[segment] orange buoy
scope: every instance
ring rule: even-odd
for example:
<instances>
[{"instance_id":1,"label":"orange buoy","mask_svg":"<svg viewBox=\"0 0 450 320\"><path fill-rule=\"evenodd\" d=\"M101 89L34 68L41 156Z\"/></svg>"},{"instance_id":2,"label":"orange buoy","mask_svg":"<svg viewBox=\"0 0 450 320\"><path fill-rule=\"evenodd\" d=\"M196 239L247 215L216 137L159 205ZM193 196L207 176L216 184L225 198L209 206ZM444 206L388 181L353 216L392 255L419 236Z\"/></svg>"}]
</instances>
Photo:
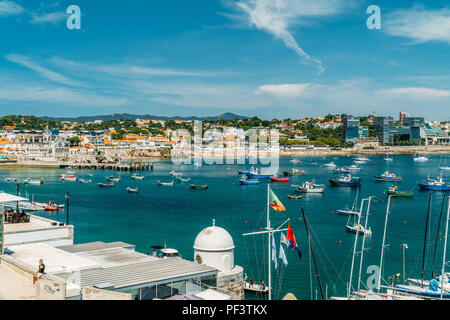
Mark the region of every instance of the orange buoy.
<instances>
[{"instance_id":1,"label":"orange buoy","mask_svg":"<svg viewBox=\"0 0 450 320\"><path fill-rule=\"evenodd\" d=\"M407 223L406 219L404 222L404 225L408 224Z\"/></svg>"},{"instance_id":2,"label":"orange buoy","mask_svg":"<svg viewBox=\"0 0 450 320\"><path fill-rule=\"evenodd\" d=\"M340 239L339 242L340 246L342 243L342 241Z\"/></svg>"},{"instance_id":3,"label":"orange buoy","mask_svg":"<svg viewBox=\"0 0 450 320\"><path fill-rule=\"evenodd\" d=\"M245 220L245 224L247 224L247 220Z\"/></svg>"}]
</instances>

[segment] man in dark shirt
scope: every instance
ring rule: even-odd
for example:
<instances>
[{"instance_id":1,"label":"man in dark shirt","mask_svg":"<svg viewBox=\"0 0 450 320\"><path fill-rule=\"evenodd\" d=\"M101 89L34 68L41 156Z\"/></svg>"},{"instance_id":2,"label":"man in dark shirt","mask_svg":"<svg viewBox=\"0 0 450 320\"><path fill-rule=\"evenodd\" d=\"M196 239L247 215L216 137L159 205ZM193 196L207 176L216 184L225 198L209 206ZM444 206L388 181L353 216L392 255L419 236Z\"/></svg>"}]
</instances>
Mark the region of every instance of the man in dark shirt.
<instances>
[{"instance_id":1,"label":"man in dark shirt","mask_svg":"<svg viewBox=\"0 0 450 320\"><path fill-rule=\"evenodd\" d=\"M38 269L34 277L33 278L33 283L34 285L36 281L45 274L45 264L44 264L42 259L40 259Z\"/></svg>"}]
</instances>

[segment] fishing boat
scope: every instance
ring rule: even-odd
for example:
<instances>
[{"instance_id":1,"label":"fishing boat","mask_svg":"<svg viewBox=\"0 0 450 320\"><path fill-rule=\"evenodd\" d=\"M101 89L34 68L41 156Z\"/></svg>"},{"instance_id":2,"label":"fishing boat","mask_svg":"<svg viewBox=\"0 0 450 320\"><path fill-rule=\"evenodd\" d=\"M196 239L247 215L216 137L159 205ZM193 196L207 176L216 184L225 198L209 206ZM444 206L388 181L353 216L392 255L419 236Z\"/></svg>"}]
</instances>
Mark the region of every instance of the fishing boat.
<instances>
[{"instance_id":1,"label":"fishing boat","mask_svg":"<svg viewBox=\"0 0 450 320\"><path fill-rule=\"evenodd\" d=\"M353 177L349 174L346 176L341 176L337 179L329 179L329 183L330 182L332 186L343 187L357 187L361 186L361 178L357 177Z\"/></svg>"},{"instance_id":2,"label":"fishing boat","mask_svg":"<svg viewBox=\"0 0 450 320\"><path fill-rule=\"evenodd\" d=\"M77 177L70 175L66 175L60 179L64 180L63 181L75 182L79 179Z\"/></svg>"},{"instance_id":3,"label":"fishing boat","mask_svg":"<svg viewBox=\"0 0 450 320\"><path fill-rule=\"evenodd\" d=\"M335 173L341 174L344 173L351 173L349 172L351 171L346 168L336 168L332 171Z\"/></svg>"},{"instance_id":4,"label":"fishing boat","mask_svg":"<svg viewBox=\"0 0 450 320\"><path fill-rule=\"evenodd\" d=\"M365 236L371 236L372 234L370 227L366 229L365 227L360 224L355 223L353 226L348 225L346 226L346 230L349 232L356 233L365 234Z\"/></svg>"},{"instance_id":5,"label":"fishing boat","mask_svg":"<svg viewBox=\"0 0 450 320\"><path fill-rule=\"evenodd\" d=\"M145 178L145 176L140 176L136 174L134 174L130 177L133 179L138 180L144 180Z\"/></svg>"},{"instance_id":6,"label":"fishing boat","mask_svg":"<svg viewBox=\"0 0 450 320\"><path fill-rule=\"evenodd\" d=\"M43 180L42 178L40 179L34 179L28 178L24 180L24 183L27 184L35 185L39 185L43 184Z\"/></svg>"},{"instance_id":7,"label":"fishing boat","mask_svg":"<svg viewBox=\"0 0 450 320\"><path fill-rule=\"evenodd\" d=\"M121 181L121 178L120 177L116 178L112 176L109 177L105 179L110 182L117 182Z\"/></svg>"},{"instance_id":8,"label":"fishing boat","mask_svg":"<svg viewBox=\"0 0 450 320\"><path fill-rule=\"evenodd\" d=\"M114 184L113 183L109 184L102 183L98 183L98 186L101 188L113 188L114 186Z\"/></svg>"},{"instance_id":9,"label":"fishing boat","mask_svg":"<svg viewBox=\"0 0 450 320\"><path fill-rule=\"evenodd\" d=\"M426 182L417 184L421 190L430 191L450 191L450 185L446 185L444 180L443 180L442 176L438 177L436 178L438 179L428 179Z\"/></svg>"},{"instance_id":10,"label":"fishing boat","mask_svg":"<svg viewBox=\"0 0 450 320\"><path fill-rule=\"evenodd\" d=\"M360 214L358 207L358 202L359 188L357 188L357 192L355 198L355 199L351 208L348 208L346 203L345 209L343 209L337 210L337 213L343 215L355 216L359 216Z\"/></svg>"},{"instance_id":11,"label":"fishing boat","mask_svg":"<svg viewBox=\"0 0 450 320\"><path fill-rule=\"evenodd\" d=\"M281 178L277 176L274 176L270 178L272 182L289 182L289 178L288 177L286 178Z\"/></svg>"},{"instance_id":12,"label":"fishing boat","mask_svg":"<svg viewBox=\"0 0 450 320\"><path fill-rule=\"evenodd\" d=\"M139 192L139 188L133 188L135 189L128 187L127 188L128 193L137 193Z\"/></svg>"},{"instance_id":13,"label":"fishing boat","mask_svg":"<svg viewBox=\"0 0 450 320\"><path fill-rule=\"evenodd\" d=\"M181 177L182 175L182 173L181 172L177 172L173 170L169 173L169 174L174 177Z\"/></svg>"},{"instance_id":14,"label":"fishing boat","mask_svg":"<svg viewBox=\"0 0 450 320\"><path fill-rule=\"evenodd\" d=\"M350 171L358 171L363 170L355 164L353 164L350 166L345 168L345 170Z\"/></svg>"},{"instance_id":15,"label":"fishing boat","mask_svg":"<svg viewBox=\"0 0 450 320\"><path fill-rule=\"evenodd\" d=\"M257 185L261 182L259 180L255 179L251 179L251 180L244 178L238 180L241 185Z\"/></svg>"},{"instance_id":16,"label":"fishing boat","mask_svg":"<svg viewBox=\"0 0 450 320\"><path fill-rule=\"evenodd\" d=\"M298 200L304 198L302 196L298 195L288 195L288 198L291 199L297 199Z\"/></svg>"},{"instance_id":17,"label":"fishing boat","mask_svg":"<svg viewBox=\"0 0 450 320\"><path fill-rule=\"evenodd\" d=\"M161 182L159 179L157 182L158 185L165 186L174 186L174 181L168 182Z\"/></svg>"},{"instance_id":18,"label":"fishing boat","mask_svg":"<svg viewBox=\"0 0 450 320\"><path fill-rule=\"evenodd\" d=\"M295 169L294 168L289 171L284 171L283 174L285 176L301 176L306 175L306 171L305 170Z\"/></svg>"},{"instance_id":19,"label":"fishing boat","mask_svg":"<svg viewBox=\"0 0 450 320\"><path fill-rule=\"evenodd\" d=\"M413 191L399 191L397 186L392 186L387 188L387 194L390 195L397 197L412 198L414 194Z\"/></svg>"},{"instance_id":20,"label":"fishing boat","mask_svg":"<svg viewBox=\"0 0 450 320\"><path fill-rule=\"evenodd\" d=\"M313 182L304 182L301 186L297 186L297 190L302 193L323 193L323 191L325 187L324 185L315 184L314 180Z\"/></svg>"},{"instance_id":21,"label":"fishing boat","mask_svg":"<svg viewBox=\"0 0 450 320\"><path fill-rule=\"evenodd\" d=\"M289 163L297 164L301 162L301 161L297 159L293 159L289 161L291 162Z\"/></svg>"},{"instance_id":22,"label":"fishing boat","mask_svg":"<svg viewBox=\"0 0 450 320\"><path fill-rule=\"evenodd\" d=\"M90 180L80 179L79 180L80 182L86 184L87 184L92 182L92 180L88 179Z\"/></svg>"},{"instance_id":23,"label":"fishing boat","mask_svg":"<svg viewBox=\"0 0 450 320\"><path fill-rule=\"evenodd\" d=\"M337 166L336 165L334 162L329 162L331 163L327 163L322 166L327 167L333 168Z\"/></svg>"},{"instance_id":24,"label":"fishing boat","mask_svg":"<svg viewBox=\"0 0 450 320\"><path fill-rule=\"evenodd\" d=\"M192 184L190 185L191 189L198 190L206 190L208 189L208 185L196 185Z\"/></svg>"},{"instance_id":25,"label":"fishing boat","mask_svg":"<svg viewBox=\"0 0 450 320\"><path fill-rule=\"evenodd\" d=\"M378 180L375 181L386 182L401 182L403 177L397 176L393 173L389 171L385 171L382 175L377 176L373 176Z\"/></svg>"},{"instance_id":26,"label":"fishing boat","mask_svg":"<svg viewBox=\"0 0 450 320\"><path fill-rule=\"evenodd\" d=\"M370 159L364 156L360 156L362 157L356 157L355 160L357 161L361 161L366 162L370 160Z\"/></svg>"}]
</instances>

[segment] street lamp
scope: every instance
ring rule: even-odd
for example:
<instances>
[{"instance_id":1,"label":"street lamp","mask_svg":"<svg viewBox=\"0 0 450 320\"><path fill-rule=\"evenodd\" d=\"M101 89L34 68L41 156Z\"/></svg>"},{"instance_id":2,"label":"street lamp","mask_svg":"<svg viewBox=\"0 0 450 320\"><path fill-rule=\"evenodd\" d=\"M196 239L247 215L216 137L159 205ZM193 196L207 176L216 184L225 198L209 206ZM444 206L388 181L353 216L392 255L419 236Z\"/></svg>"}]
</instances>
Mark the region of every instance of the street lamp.
<instances>
[{"instance_id":1,"label":"street lamp","mask_svg":"<svg viewBox=\"0 0 450 320\"><path fill-rule=\"evenodd\" d=\"M69 204L70 194L68 191L65 196L66 200L67 200L66 207L66 225L69 225Z\"/></svg>"}]
</instances>

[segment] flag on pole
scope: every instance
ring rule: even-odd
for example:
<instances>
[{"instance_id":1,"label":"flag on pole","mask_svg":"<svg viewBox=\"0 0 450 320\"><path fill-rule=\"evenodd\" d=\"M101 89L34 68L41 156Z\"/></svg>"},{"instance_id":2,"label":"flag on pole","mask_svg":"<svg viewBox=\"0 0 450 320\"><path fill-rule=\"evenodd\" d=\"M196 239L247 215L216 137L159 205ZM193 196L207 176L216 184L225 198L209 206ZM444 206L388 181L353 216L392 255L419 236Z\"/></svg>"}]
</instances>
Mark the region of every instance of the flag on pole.
<instances>
[{"instance_id":1,"label":"flag on pole","mask_svg":"<svg viewBox=\"0 0 450 320\"><path fill-rule=\"evenodd\" d=\"M283 262L286 267L288 264L288 263L284 250L282 246L282 243L280 243L280 252L279 257Z\"/></svg>"},{"instance_id":2,"label":"flag on pole","mask_svg":"<svg viewBox=\"0 0 450 320\"><path fill-rule=\"evenodd\" d=\"M277 269L277 259L276 248L275 241L273 235L272 236L272 261L273 261L275 265L275 269Z\"/></svg>"},{"instance_id":3,"label":"flag on pole","mask_svg":"<svg viewBox=\"0 0 450 320\"><path fill-rule=\"evenodd\" d=\"M276 211L286 211L286 209L281 202L277 197L274 192L270 189L269 190L269 205Z\"/></svg>"},{"instance_id":4,"label":"flag on pole","mask_svg":"<svg viewBox=\"0 0 450 320\"><path fill-rule=\"evenodd\" d=\"M286 238L288 242L288 247L297 251L299 255L300 258L302 258L302 254L300 250L297 245L295 238L294 232L290 226L290 224L288 224L287 236Z\"/></svg>"},{"instance_id":5,"label":"flag on pole","mask_svg":"<svg viewBox=\"0 0 450 320\"><path fill-rule=\"evenodd\" d=\"M284 233L281 232L281 235L280 242L285 244L288 245L288 242L284 234Z\"/></svg>"}]
</instances>

